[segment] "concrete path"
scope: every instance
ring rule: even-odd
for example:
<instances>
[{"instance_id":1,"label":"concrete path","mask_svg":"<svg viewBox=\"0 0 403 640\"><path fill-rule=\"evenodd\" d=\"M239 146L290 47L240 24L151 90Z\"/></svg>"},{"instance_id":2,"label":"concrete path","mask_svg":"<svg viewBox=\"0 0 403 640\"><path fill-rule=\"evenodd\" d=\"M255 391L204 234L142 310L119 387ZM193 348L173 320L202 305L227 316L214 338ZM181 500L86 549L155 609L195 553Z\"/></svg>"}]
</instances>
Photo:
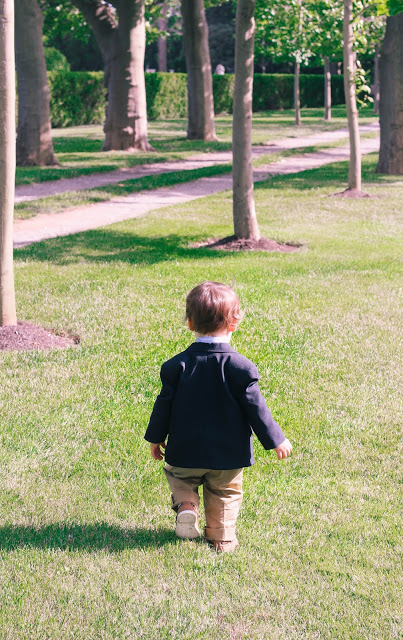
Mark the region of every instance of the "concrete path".
<instances>
[{"instance_id":1,"label":"concrete path","mask_svg":"<svg viewBox=\"0 0 403 640\"><path fill-rule=\"evenodd\" d=\"M15 202L29 201L52 195L104 186L110 184L116 184L122 181L153 175L169 173L176 171L189 170L221 164L232 163L232 151L219 151L194 155L184 160L141 165L103 173L95 173L75 178L63 179L23 185L16 187ZM340 129L335 131L321 132L308 136L282 139L275 142L253 147L253 154L255 158L265 154L276 153L288 149L312 146L319 143L330 143L343 138L348 138L348 129ZM378 122L360 126L360 133L375 132L379 130Z\"/></svg>"},{"instance_id":2,"label":"concrete path","mask_svg":"<svg viewBox=\"0 0 403 640\"><path fill-rule=\"evenodd\" d=\"M232 189L232 175L228 174L206 178L171 187L135 193L124 197L117 197L107 202L69 209L53 214L39 214L35 217L14 222L14 246L19 247L46 239L63 236L104 226L120 221L144 216L149 212L163 207L190 201L227 190ZM254 181L261 181L272 175L298 172L319 167L325 164L349 159L349 146L342 147L331 148L309 154L287 158L257 168L254 172ZM362 154L373 152L379 150L379 138L362 140L361 148Z\"/></svg>"}]
</instances>

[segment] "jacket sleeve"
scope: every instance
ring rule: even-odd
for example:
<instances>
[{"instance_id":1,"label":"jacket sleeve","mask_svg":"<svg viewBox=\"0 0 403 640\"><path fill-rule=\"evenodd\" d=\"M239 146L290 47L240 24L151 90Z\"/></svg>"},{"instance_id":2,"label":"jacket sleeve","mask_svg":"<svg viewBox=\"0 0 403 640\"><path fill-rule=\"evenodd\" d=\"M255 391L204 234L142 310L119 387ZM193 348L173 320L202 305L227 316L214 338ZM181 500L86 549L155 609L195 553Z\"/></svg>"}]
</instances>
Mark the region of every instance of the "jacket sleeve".
<instances>
[{"instance_id":1,"label":"jacket sleeve","mask_svg":"<svg viewBox=\"0 0 403 640\"><path fill-rule=\"evenodd\" d=\"M176 388L176 377L173 373L172 368L168 366L168 361L162 365L160 375L162 384L162 388L155 402L153 409L144 438L151 443L159 443L164 442L168 434L170 422L171 410Z\"/></svg>"},{"instance_id":2,"label":"jacket sleeve","mask_svg":"<svg viewBox=\"0 0 403 640\"><path fill-rule=\"evenodd\" d=\"M273 418L261 393L258 383L259 379L259 375L256 367L253 363L249 363L249 368L243 369L238 390L239 394L238 399L244 414L254 432L263 446L266 450L273 449L283 443L286 438L277 422Z\"/></svg>"}]
</instances>

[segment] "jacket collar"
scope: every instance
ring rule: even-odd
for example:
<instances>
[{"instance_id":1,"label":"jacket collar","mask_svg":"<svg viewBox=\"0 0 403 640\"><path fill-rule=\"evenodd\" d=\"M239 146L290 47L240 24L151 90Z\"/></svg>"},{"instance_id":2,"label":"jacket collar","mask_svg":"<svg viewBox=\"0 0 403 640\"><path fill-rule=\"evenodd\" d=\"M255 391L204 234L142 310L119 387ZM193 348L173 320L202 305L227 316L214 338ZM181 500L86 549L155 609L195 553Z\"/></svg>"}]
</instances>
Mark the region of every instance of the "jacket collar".
<instances>
[{"instance_id":1,"label":"jacket collar","mask_svg":"<svg viewBox=\"0 0 403 640\"><path fill-rule=\"evenodd\" d=\"M185 351L204 353L219 353L223 352L230 353L235 353L235 350L227 343L213 343L193 342Z\"/></svg>"}]
</instances>

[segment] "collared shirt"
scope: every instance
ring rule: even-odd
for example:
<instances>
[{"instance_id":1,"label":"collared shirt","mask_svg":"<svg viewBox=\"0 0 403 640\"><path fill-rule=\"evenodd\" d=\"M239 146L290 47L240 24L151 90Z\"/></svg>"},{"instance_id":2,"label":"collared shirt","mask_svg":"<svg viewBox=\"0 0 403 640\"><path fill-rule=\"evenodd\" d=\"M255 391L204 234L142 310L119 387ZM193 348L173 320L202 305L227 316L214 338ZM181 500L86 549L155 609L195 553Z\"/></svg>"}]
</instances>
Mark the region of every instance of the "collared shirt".
<instances>
[{"instance_id":1,"label":"collared shirt","mask_svg":"<svg viewBox=\"0 0 403 640\"><path fill-rule=\"evenodd\" d=\"M225 343L230 343L231 338L232 334L230 332L227 336L223 335L219 336L197 336L195 342L204 343L210 343L214 344Z\"/></svg>"}]
</instances>

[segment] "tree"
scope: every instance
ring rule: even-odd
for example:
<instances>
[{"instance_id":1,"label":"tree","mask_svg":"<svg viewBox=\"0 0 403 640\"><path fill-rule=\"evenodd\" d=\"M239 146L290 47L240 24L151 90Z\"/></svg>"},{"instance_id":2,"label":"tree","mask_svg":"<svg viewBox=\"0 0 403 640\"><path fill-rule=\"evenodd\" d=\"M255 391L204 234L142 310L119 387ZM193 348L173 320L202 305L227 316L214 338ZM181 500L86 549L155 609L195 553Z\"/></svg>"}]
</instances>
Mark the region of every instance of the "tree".
<instances>
[{"instance_id":1,"label":"tree","mask_svg":"<svg viewBox=\"0 0 403 640\"><path fill-rule=\"evenodd\" d=\"M254 18L255 0L238 0L236 15L235 64L235 80L233 106L233 206L234 233L237 238L244 238L259 241L260 235L256 215L253 188L252 145L251 140L252 116L252 103L254 60L254 45L255 23Z\"/></svg>"},{"instance_id":2,"label":"tree","mask_svg":"<svg viewBox=\"0 0 403 640\"><path fill-rule=\"evenodd\" d=\"M102 54L105 66L104 75L108 96L106 119L104 127L105 137L103 150L151 150L148 140L148 132L144 70L145 36L144 0L114 0L113 5L102 0L72 0L73 4L81 11L93 30Z\"/></svg>"},{"instance_id":3,"label":"tree","mask_svg":"<svg viewBox=\"0 0 403 640\"><path fill-rule=\"evenodd\" d=\"M403 7L396 3L395 8L392 3L391 14L387 19L385 38L383 43L380 61L380 126L381 132L379 160L376 171L380 173L403 175Z\"/></svg>"},{"instance_id":4,"label":"tree","mask_svg":"<svg viewBox=\"0 0 403 640\"><path fill-rule=\"evenodd\" d=\"M0 0L0 143L0 326L12 326L17 324L15 300L13 265L13 221L15 166L15 79L14 56L14 7L13 0Z\"/></svg>"},{"instance_id":5,"label":"tree","mask_svg":"<svg viewBox=\"0 0 403 640\"><path fill-rule=\"evenodd\" d=\"M356 66L356 60L353 46L354 42L353 37L353 0L344 0L343 40L344 86L349 133L350 153L348 184L348 190L352 190L358 193L361 193L361 158L357 103L356 98L356 86L355 82Z\"/></svg>"},{"instance_id":6,"label":"tree","mask_svg":"<svg viewBox=\"0 0 403 640\"><path fill-rule=\"evenodd\" d=\"M287 0L281 3L276 0L258 0L257 7L257 29L259 34L258 49L260 53L273 55L274 60L281 62L290 61L294 64L294 98L295 124L301 124L300 98L299 87L300 66L306 64L312 55L312 38L313 34L312 27L313 20L314 0Z\"/></svg>"},{"instance_id":7,"label":"tree","mask_svg":"<svg viewBox=\"0 0 403 640\"><path fill-rule=\"evenodd\" d=\"M161 33L159 34L157 43L158 49L158 72L167 72L167 43L166 32L168 24L167 14L168 8L168 2L165 0L161 4L161 15L158 20L158 28Z\"/></svg>"},{"instance_id":8,"label":"tree","mask_svg":"<svg viewBox=\"0 0 403 640\"><path fill-rule=\"evenodd\" d=\"M181 4L183 24L183 41L186 61L188 94L188 122L187 135L188 139L217 140L215 130L211 64L208 43L208 28L204 8L203 0L182 0Z\"/></svg>"},{"instance_id":9,"label":"tree","mask_svg":"<svg viewBox=\"0 0 403 640\"><path fill-rule=\"evenodd\" d=\"M89 70L94 71L103 69L103 62L102 55L91 28L78 8L74 6L70 0L38 0L44 17L44 43L46 47L55 47L67 57L72 71Z\"/></svg>"},{"instance_id":10,"label":"tree","mask_svg":"<svg viewBox=\"0 0 403 640\"><path fill-rule=\"evenodd\" d=\"M54 165L58 163L54 153L51 133L49 95L45 58L42 39L43 16L36 0L15 0L15 52L18 89L17 165Z\"/></svg>"}]
</instances>

